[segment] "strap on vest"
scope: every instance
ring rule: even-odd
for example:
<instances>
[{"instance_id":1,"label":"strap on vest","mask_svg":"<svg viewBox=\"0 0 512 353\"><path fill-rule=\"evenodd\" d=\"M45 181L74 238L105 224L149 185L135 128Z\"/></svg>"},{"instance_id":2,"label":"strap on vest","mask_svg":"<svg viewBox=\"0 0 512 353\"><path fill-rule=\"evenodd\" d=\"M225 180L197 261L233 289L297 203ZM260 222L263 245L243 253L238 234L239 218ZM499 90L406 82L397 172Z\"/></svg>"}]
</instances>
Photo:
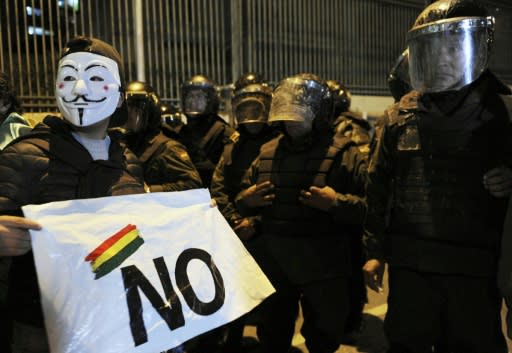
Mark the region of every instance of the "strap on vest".
<instances>
[{"instance_id":1,"label":"strap on vest","mask_svg":"<svg viewBox=\"0 0 512 353\"><path fill-rule=\"evenodd\" d=\"M335 134L332 143L328 148L324 159L321 163L318 172L313 178L312 185L322 187L326 185L326 178L329 171L330 171L335 158L340 152L344 151L347 147L355 144L351 139L341 134ZM275 159L275 154L279 145L280 141L283 136L272 140L263 145L260 151L260 159L265 165L260 168L260 182L269 180L273 170L273 163ZM265 174L265 178L261 176Z\"/></svg>"},{"instance_id":2,"label":"strap on vest","mask_svg":"<svg viewBox=\"0 0 512 353\"><path fill-rule=\"evenodd\" d=\"M320 187L324 187L327 183L327 175L331 168L335 158L340 152L344 150L347 146L355 144L353 140L341 134L335 134L333 137L333 141L331 145L328 149L324 159L321 163L319 169L317 173L313 179L312 185Z\"/></svg>"},{"instance_id":3,"label":"strap on vest","mask_svg":"<svg viewBox=\"0 0 512 353\"><path fill-rule=\"evenodd\" d=\"M202 150L211 142L209 141L215 140L222 132L224 128L224 124L216 120L208 132L200 142L198 147Z\"/></svg>"},{"instance_id":4,"label":"strap on vest","mask_svg":"<svg viewBox=\"0 0 512 353\"><path fill-rule=\"evenodd\" d=\"M168 141L168 138L161 133L160 134L156 136L149 148L145 150L143 154L139 157L139 160L143 163L150 159L159 148Z\"/></svg>"}]
</instances>

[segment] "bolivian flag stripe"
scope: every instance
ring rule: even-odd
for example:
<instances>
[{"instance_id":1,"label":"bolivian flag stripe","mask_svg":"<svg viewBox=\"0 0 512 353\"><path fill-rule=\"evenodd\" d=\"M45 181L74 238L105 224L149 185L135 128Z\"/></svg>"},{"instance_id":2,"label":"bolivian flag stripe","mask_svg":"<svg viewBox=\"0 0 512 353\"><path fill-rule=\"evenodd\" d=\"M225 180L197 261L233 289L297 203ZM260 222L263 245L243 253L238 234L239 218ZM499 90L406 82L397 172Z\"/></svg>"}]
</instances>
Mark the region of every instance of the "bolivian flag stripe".
<instances>
[{"instance_id":1,"label":"bolivian flag stripe","mask_svg":"<svg viewBox=\"0 0 512 353\"><path fill-rule=\"evenodd\" d=\"M130 224L125 227L107 239L89 254L86 256L85 260L88 261L93 261L120 238L131 230L136 229L136 226Z\"/></svg>"},{"instance_id":2,"label":"bolivian flag stripe","mask_svg":"<svg viewBox=\"0 0 512 353\"><path fill-rule=\"evenodd\" d=\"M100 266L118 253L124 248L138 237L139 233L137 229L134 229L121 238L116 242L109 248L107 249L91 263L93 271L96 271L99 266Z\"/></svg>"},{"instance_id":3,"label":"bolivian flag stripe","mask_svg":"<svg viewBox=\"0 0 512 353\"><path fill-rule=\"evenodd\" d=\"M127 258L137 250L145 241L139 236L139 232L134 225L128 225L107 239L89 254L85 258L86 261L90 261L93 272L96 274L95 279L97 279L107 274L117 267Z\"/></svg>"},{"instance_id":4,"label":"bolivian flag stripe","mask_svg":"<svg viewBox=\"0 0 512 353\"><path fill-rule=\"evenodd\" d=\"M115 256L111 258L104 263L100 266L98 268L95 272L95 279L98 279L107 274L119 266L122 262L136 251L144 242L143 238L138 237L130 243L125 247Z\"/></svg>"}]
</instances>

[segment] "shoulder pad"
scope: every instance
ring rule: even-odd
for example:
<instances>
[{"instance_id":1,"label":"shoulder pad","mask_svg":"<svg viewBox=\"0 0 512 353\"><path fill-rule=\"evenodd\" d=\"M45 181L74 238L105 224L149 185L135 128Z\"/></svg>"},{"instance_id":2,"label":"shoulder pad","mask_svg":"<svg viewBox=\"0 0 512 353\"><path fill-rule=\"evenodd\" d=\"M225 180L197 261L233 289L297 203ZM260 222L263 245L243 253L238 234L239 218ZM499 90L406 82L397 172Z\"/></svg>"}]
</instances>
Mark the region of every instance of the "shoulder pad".
<instances>
[{"instance_id":1,"label":"shoulder pad","mask_svg":"<svg viewBox=\"0 0 512 353\"><path fill-rule=\"evenodd\" d=\"M229 137L229 140L234 143L237 142L240 136L240 133L239 132L235 130Z\"/></svg>"},{"instance_id":2,"label":"shoulder pad","mask_svg":"<svg viewBox=\"0 0 512 353\"><path fill-rule=\"evenodd\" d=\"M410 112L400 110L398 104L395 104L386 112L387 116L387 125L397 125L399 126L404 125L410 120L414 118L414 114Z\"/></svg>"}]
</instances>

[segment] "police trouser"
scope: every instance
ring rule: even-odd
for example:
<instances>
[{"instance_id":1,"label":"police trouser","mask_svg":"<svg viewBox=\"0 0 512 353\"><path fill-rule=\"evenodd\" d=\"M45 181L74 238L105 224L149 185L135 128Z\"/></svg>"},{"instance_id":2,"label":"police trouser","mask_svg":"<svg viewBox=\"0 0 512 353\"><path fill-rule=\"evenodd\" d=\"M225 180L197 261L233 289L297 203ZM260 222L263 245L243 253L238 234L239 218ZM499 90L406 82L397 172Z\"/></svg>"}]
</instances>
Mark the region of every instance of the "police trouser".
<instances>
[{"instance_id":1,"label":"police trouser","mask_svg":"<svg viewBox=\"0 0 512 353\"><path fill-rule=\"evenodd\" d=\"M495 278L487 278L456 275L443 275L417 272L412 270L390 266L389 272L389 286L388 309L384 324L385 332L390 346L389 353L432 353L432 346L440 342L449 352L458 353L507 353L507 346L502 332L500 315L501 305L501 299L497 291Z\"/></svg>"},{"instance_id":2,"label":"police trouser","mask_svg":"<svg viewBox=\"0 0 512 353\"><path fill-rule=\"evenodd\" d=\"M259 308L258 315L257 335L260 341L262 353L285 353L290 349L300 302L304 321L300 332L306 340L306 347L310 353L333 353L338 349L343 337L345 324L349 311L349 302L348 279L344 277L339 277L319 280L305 284L292 283L287 276L269 254L261 260L262 253L257 253L260 259L259 264L277 291L266 299ZM254 249L250 252L255 254Z\"/></svg>"}]
</instances>

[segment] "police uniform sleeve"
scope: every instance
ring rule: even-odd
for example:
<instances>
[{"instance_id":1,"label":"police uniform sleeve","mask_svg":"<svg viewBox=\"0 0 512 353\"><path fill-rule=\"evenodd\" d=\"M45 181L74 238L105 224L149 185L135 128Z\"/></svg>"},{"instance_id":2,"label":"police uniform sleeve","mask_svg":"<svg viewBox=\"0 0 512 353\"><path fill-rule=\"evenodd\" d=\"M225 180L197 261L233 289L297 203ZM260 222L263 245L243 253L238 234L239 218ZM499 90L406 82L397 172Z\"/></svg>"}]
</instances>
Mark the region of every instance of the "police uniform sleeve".
<instances>
[{"instance_id":1,"label":"police uniform sleeve","mask_svg":"<svg viewBox=\"0 0 512 353\"><path fill-rule=\"evenodd\" d=\"M235 220L242 218L242 217L237 210L233 200L231 200L225 188L225 161L222 155L214 171L210 187L212 198L214 198L220 211L229 223L229 224L233 226Z\"/></svg>"},{"instance_id":2,"label":"police uniform sleeve","mask_svg":"<svg viewBox=\"0 0 512 353\"><path fill-rule=\"evenodd\" d=\"M159 184L150 184L149 187L151 192L159 192L163 191L167 192L172 191L183 191L202 187L201 179L198 172L192 162L185 147L178 142L170 140L165 143L165 150L157 156L158 161L157 163L160 169L164 171L161 175L165 175L165 181Z\"/></svg>"},{"instance_id":3,"label":"police uniform sleeve","mask_svg":"<svg viewBox=\"0 0 512 353\"><path fill-rule=\"evenodd\" d=\"M332 215L333 219L342 224L362 225L366 212L365 187L366 181L367 159L365 155L360 152L357 146L351 146L342 154L338 172L333 175L336 177L336 198L333 205L328 211Z\"/></svg>"},{"instance_id":4,"label":"police uniform sleeve","mask_svg":"<svg viewBox=\"0 0 512 353\"><path fill-rule=\"evenodd\" d=\"M367 259L376 259L383 260L384 258L386 219L389 209L389 201L391 197L392 170L394 162L393 149L393 140L389 125L384 122L376 131L370 152L368 169L367 186L367 198L368 210L365 222L365 226L363 238L363 245Z\"/></svg>"},{"instance_id":5,"label":"police uniform sleeve","mask_svg":"<svg viewBox=\"0 0 512 353\"><path fill-rule=\"evenodd\" d=\"M235 204L238 211L243 217L256 216L260 214L260 209L256 208L247 207L241 199L241 193L252 185L256 184L258 180L260 160L258 156L251 164L245 173L240 185L241 192L235 197Z\"/></svg>"}]
</instances>

